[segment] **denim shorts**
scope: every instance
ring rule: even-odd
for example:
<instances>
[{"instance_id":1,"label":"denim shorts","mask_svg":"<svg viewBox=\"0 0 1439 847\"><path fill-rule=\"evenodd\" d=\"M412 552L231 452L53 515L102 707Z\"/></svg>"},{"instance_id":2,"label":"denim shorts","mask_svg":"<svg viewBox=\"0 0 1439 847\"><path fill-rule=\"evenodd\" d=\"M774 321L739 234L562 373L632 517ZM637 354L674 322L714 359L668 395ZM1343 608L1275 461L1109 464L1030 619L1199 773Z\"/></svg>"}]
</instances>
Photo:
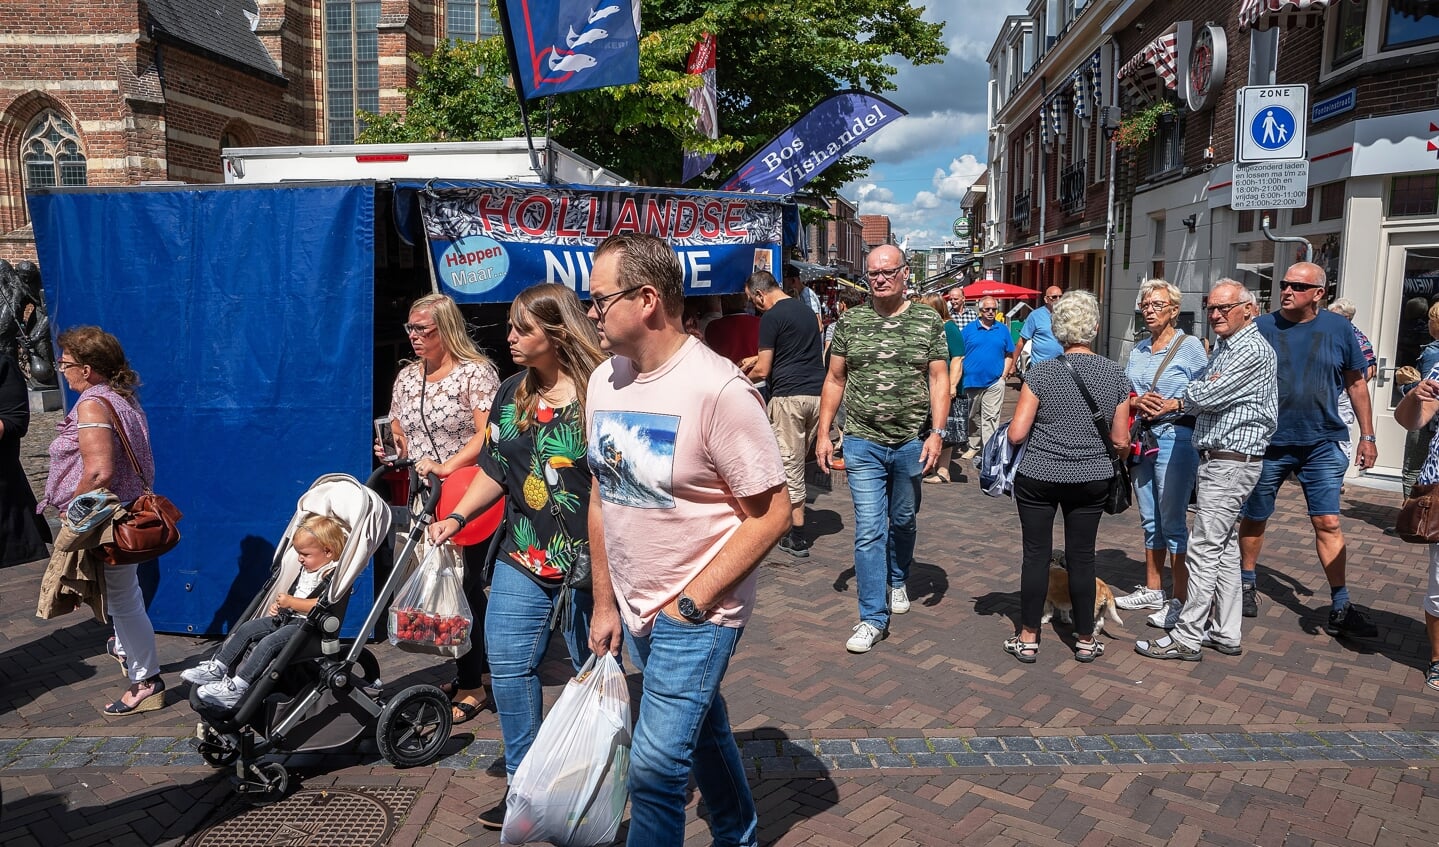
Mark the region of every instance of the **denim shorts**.
<instances>
[{"instance_id":1,"label":"denim shorts","mask_svg":"<svg viewBox=\"0 0 1439 847\"><path fill-rule=\"evenodd\" d=\"M1313 445L1271 447L1266 451L1260 478L1244 507L1242 515L1249 520L1266 521L1274 512L1277 493L1284 480L1292 474L1297 478L1305 496L1309 516L1339 515L1340 511L1340 491L1349 463L1339 443L1333 440Z\"/></svg>"}]
</instances>

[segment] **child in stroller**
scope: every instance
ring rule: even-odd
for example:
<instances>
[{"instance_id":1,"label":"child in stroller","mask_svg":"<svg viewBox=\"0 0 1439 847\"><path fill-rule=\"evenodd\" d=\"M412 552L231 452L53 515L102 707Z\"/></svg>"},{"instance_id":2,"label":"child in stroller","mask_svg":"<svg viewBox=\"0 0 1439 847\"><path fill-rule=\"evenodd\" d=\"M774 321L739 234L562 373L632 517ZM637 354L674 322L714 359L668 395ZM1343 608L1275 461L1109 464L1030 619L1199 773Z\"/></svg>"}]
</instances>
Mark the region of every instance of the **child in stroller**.
<instances>
[{"instance_id":1,"label":"child in stroller","mask_svg":"<svg viewBox=\"0 0 1439 847\"><path fill-rule=\"evenodd\" d=\"M340 553L344 550L348 535L346 527L334 518L311 514L301 520L291 541L302 569L289 593L279 593L267 611L268 615L241 624L213 657L182 673L182 679L199 686L197 693L200 700L223 709L233 709L256 677L265 670L291 639L300 632L299 619L311 611L335 570Z\"/></svg>"}]
</instances>

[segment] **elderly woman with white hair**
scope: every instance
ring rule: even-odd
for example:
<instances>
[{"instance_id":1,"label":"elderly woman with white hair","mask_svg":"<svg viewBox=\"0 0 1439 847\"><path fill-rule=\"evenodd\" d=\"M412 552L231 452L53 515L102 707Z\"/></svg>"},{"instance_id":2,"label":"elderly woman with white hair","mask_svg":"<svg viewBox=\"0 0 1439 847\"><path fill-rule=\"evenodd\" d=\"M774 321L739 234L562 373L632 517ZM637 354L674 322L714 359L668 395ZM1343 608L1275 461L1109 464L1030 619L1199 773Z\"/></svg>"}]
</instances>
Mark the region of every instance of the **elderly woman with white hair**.
<instances>
[{"instance_id":1,"label":"elderly woman with white hair","mask_svg":"<svg viewBox=\"0 0 1439 847\"><path fill-rule=\"evenodd\" d=\"M1150 619L1151 624L1168 629L1176 625L1187 594L1187 571L1185 565L1188 541L1187 510L1199 466L1199 456L1192 443L1194 416L1173 413L1154 417L1141 416L1136 423L1144 447L1132 461L1135 494L1145 545L1145 582L1125 597L1117 598L1116 605L1124 609L1159 609ZM1185 334L1176 324L1182 301L1180 289L1163 279L1150 279L1141 285L1138 308L1150 336L1140 341L1131 352L1125 370L1137 396L1153 392L1166 399L1178 397L1207 363L1207 354L1200 338ZM1162 581L1166 552L1171 560L1172 596L1165 598Z\"/></svg>"},{"instance_id":2,"label":"elderly woman with white hair","mask_svg":"<svg viewBox=\"0 0 1439 847\"><path fill-rule=\"evenodd\" d=\"M1007 435L1013 445L1027 444L1017 468L1013 489L1022 529L1023 545L1019 633L1004 642L1004 649L1022 662L1033 663L1038 653L1040 620L1048 587L1048 569L1053 550L1053 525L1057 508L1063 511L1065 551L1075 639L1075 659L1090 663L1103 654L1105 645L1095 637L1095 542L1109 483L1114 474L1109 443L1122 455L1128 450L1130 381L1116 363L1094 353L1090 346L1098 331L1099 309L1096 298L1086 291L1071 291L1052 306L1053 332L1065 351L1060 357L1036 364L1028 371ZM1108 425L1102 436L1095 417Z\"/></svg>"}]
</instances>

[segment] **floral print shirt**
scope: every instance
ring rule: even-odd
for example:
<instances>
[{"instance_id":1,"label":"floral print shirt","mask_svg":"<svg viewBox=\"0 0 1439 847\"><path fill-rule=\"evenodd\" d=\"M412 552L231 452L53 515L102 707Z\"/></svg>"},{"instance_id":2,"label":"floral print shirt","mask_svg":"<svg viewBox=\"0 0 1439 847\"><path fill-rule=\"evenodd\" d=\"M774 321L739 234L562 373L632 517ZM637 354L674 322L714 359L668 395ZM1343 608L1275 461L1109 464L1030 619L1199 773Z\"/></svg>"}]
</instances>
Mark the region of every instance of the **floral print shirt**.
<instances>
[{"instance_id":1,"label":"floral print shirt","mask_svg":"<svg viewBox=\"0 0 1439 847\"><path fill-rule=\"evenodd\" d=\"M488 411L499 383L497 371L491 363L460 360L439 382L429 383L424 379L424 361L416 361L404 367L396 378L392 393L391 417L398 420L408 445L409 459L429 458L439 462L447 461L462 449L476 434L474 411ZM421 414L423 400L423 421Z\"/></svg>"},{"instance_id":2,"label":"floral print shirt","mask_svg":"<svg viewBox=\"0 0 1439 847\"><path fill-rule=\"evenodd\" d=\"M579 402L551 409L541 401L528 427L521 429L514 394L525 373L507 379L494 397L485 448L480 455L479 467L507 492L507 507L497 559L511 564L541 584L552 587L560 582L577 553L588 549L587 517L592 477L586 458L587 446Z\"/></svg>"}]
</instances>

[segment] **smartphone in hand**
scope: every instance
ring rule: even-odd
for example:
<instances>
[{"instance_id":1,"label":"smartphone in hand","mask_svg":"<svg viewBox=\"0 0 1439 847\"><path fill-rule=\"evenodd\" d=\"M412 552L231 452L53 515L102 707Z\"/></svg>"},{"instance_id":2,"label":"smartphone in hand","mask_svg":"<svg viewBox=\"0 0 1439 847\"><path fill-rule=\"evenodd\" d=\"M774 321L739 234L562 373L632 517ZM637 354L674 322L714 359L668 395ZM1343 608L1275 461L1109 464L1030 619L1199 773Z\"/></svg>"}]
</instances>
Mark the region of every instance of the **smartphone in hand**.
<instances>
[{"instance_id":1,"label":"smartphone in hand","mask_svg":"<svg viewBox=\"0 0 1439 847\"><path fill-rule=\"evenodd\" d=\"M376 440L381 449L381 459L385 462L395 462L399 457L399 451L391 424L391 417L385 416L374 420Z\"/></svg>"}]
</instances>

